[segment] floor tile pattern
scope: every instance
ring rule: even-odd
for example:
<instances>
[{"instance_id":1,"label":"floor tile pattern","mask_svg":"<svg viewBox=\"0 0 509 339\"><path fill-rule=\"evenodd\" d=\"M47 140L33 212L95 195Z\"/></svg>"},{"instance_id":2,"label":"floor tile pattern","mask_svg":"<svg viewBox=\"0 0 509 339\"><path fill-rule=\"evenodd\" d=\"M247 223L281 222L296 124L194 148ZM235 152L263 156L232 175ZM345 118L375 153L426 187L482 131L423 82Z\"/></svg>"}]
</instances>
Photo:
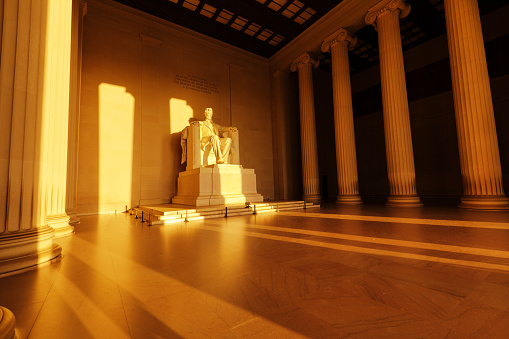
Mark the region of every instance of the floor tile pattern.
<instances>
[{"instance_id":1,"label":"floor tile pattern","mask_svg":"<svg viewBox=\"0 0 509 339\"><path fill-rule=\"evenodd\" d=\"M509 338L509 212L476 212L454 209L428 207L400 209L369 205L348 207L326 205L320 209L293 211L205 220L151 227L127 214L82 216L75 235L55 240L63 247L63 259L59 262L39 269L0 279L0 303L14 312L21 338L365 338Z\"/></svg>"}]
</instances>

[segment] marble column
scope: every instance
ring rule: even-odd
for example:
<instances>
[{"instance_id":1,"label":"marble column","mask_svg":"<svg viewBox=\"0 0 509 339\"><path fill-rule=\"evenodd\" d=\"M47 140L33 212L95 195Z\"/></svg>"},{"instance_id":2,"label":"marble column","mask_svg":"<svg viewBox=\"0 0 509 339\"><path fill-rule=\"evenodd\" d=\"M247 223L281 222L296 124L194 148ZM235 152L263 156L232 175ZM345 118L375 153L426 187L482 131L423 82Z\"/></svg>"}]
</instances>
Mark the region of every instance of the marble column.
<instances>
[{"instance_id":1,"label":"marble column","mask_svg":"<svg viewBox=\"0 0 509 339\"><path fill-rule=\"evenodd\" d=\"M358 39L343 28L326 38L321 47L322 52L330 51L332 60L332 71L334 114L335 138L338 186L338 192L337 203L348 204L357 204L362 203L358 189L358 178L354 127L352 101L348 55L348 49L354 47Z\"/></svg>"},{"instance_id":2,"label":"marble column","mask_svg":"<svg viewBox=\"0 0 509 339\"><path fill-rule=\"evenodd\" d=\"M404 0L387 0L381 2L369 10L365 20L366 24L372 24L378 32L381 81L384 126L387 162L390 190L387 205L412 207L422 205L416 191L415 172L408 104L399 22L399 18L407 16L410 10L410 6L406 4Z\"/></svg>"},{"instance_id":3,"label":"marble column","mask_svg":"<svg viewBox=\"0 0 509 339\"><path fill-rule=\"evenodd\" d=\"M509 208L508 200L504 193L499 152L493 106L485 52L477 0L445 0L444 4L452 79L453 92L460 160L464 195L460 206L464 208L479 209L505 209Z\"/></svg>"},{"instance_id":4,"label":"marble column","mask_svg":"<svg viewBox=\"0 0 509 339\"><path fill-rule=\"evenodd\" d=\"M301 134L302 173L303 177L303 199L308 202L319 203L321 202L319 179L317 147L313 86L312 73L312 67L316 68L320 62L312 58L306 52L292 62L291 69L292 72L298 71L299 85L300 118Z\"/></svg>"},{"instance_id":5,"label":"marble column","mask_svg":"<svg viewBox=\"0 0 509 339\"><path fill-rule=\"evenodd\" d=\"M49 125L49 132L46 136L47 146L46 150L49 159L46 177L48 187L47 222L55 231L55 237L62 237L73 233L74 229L69 223L70 219L66 212L67 164L69 116L70 76L71 54L72 1L66 1L48 0L48 12L52 19L47 21L46 52L48 56L45 60L44 67L45 75L44 80L43 113Z\"/></svg>"},{"instance_id":6,"label":"marble column","mask_svg":"<svg viewBox=\"0 0 509 339\"><path fill-rule=\"evenodd\" d=\"M82 48L83 26L83 19L87 12L87 3L83 1L74 0L72 10L71 48L71 63L70 84L69 107L68 138L67 178L66 193L66 213L70 219L69 224L78 224L80 220L77 216L77 179L79 127L80 112L81 77L82 63Z\"/></svg>"},{"instance_id":7,"label":"marble column","mask_svg":"<svg viewBox=\"0 0 509 339\"><path fill-rule=\"evenodd\" d=\"M14 314L8 309L4 307L0 306L0 338L7 339L15 339L20 338L18 331L16 329L16 322ZM1 1L0 4L1 6Z\"/></svg>"},{"instance_id":8,"label":"marble column","mask_svg":"<svg viewBox=\"0 0 509 339\"><path fill-rule=\"evenodd\" d=\"M53 124L57 122L53 115L53 104L59 104L59 98L48 96L48 86L53 85L52 80L54 76L47 67L50 60L60 51L51 49L51 37L55 32L50 22L59 20L64 13L59 11L60 7L56 1L42 2L38 0L14 0L4 2L0 73L0 276L16 273L60 259L61 247L53 243L55 231L48 225L46 217L48 196L53 187L48 184L47 176L54 168L55 163L48 153L49 140L54 133ZM62 64L60 70L69 72L69 65Z\"/></svg>"}]
</instances>

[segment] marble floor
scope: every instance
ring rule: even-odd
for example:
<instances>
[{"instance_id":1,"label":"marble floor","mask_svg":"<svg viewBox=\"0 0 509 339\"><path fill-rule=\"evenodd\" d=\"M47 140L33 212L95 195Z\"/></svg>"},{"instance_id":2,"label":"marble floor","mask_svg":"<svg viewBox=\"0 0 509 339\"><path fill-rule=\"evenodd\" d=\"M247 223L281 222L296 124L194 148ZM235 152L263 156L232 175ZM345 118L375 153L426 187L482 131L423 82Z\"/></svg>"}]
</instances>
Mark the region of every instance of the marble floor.
<instances>
[{"instance_id":1,"label":"marble floor","mask_svg":"<svg viewBox=\"0 0 509 339\"><path fill-rule=\"evenodd\" d=\"M375 338L509 338L509 212L473 212L455 209L428 208L398 209L379 206L342 207L326 205L320 209L303 210L206 220L163 226L148 226L128 214L83 216L75 235L55 240L63 247L63 257L60 262L35 270L0 279L0 303L14 312L21 338Z\"/></svg>"}]
</instances>

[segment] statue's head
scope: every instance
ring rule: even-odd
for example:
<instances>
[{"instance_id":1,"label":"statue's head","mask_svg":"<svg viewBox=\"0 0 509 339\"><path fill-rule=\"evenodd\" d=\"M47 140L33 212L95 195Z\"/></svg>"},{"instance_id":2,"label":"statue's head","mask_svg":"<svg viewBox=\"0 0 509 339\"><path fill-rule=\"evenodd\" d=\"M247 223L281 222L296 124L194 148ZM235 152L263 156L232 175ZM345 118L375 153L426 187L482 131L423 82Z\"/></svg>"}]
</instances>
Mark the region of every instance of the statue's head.
<instances>
[{"instance_id":1,"label":"statue's head","mask_svg":"<svg viewBox=\"0 0 509 339\"><path fill-rule=\"evenodd\" d=\"M212 119L213 113L213 109L209 107L205 109L204 114L207 120L208 119Z\"/></svg>"}]
</instances>

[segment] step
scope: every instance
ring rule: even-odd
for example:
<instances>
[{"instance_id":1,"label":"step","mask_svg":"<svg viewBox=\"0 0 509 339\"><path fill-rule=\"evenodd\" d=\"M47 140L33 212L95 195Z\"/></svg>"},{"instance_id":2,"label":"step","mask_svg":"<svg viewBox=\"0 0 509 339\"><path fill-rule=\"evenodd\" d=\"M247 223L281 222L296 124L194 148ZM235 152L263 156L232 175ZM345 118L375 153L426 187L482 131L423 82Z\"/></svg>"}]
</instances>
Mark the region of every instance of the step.
<instances>
[{"instance_id":1,"label":"step","mask_svg":"<svg viewBox=\"0 0 509 339\"><path fill-rule=\"evenodd\" d=\"M144 221L150 220L152 225L157 225L172 224L181 222L185 222L187 216L187 221L200 220L225 217L227 207L227 217L256 214L269 213L273 213L285 210L308 209L320 208L320 204L305 203L302 201L283 201L281 202L274 202L252 203L247 208L246 204L240 204L225 206L196 207L191 209L175 209L166 211L156 210L152 208L144 206L132 208L130 212L131 215L138 215L138 218L141 218L142 211Z\"/></svg>"}]
</instances>

